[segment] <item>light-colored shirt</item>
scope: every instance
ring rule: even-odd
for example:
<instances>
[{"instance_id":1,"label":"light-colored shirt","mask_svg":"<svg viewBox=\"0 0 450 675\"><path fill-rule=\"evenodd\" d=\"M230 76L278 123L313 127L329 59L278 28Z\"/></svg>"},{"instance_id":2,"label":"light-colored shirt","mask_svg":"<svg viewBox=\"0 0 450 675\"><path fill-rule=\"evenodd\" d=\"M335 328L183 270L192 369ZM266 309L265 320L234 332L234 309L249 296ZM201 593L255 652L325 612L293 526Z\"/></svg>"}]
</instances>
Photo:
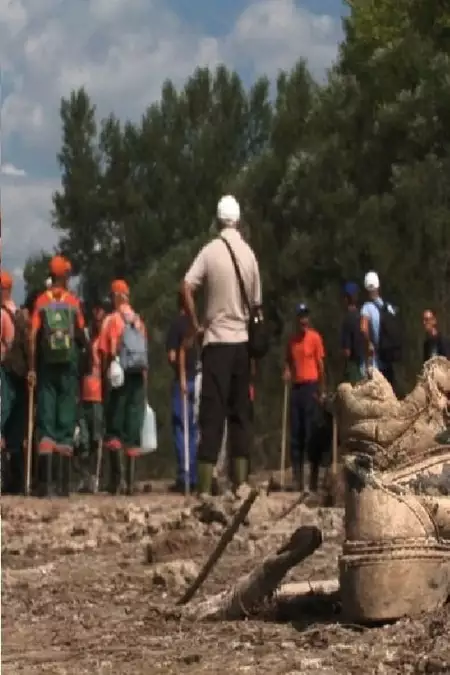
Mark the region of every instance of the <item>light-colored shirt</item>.
<instances>
[{"instance_id":1,"label":"light-colored shirt","mask_svg":"<svg viewBox=\"0 0 450 675\"><path fill-rule=\"evenodd\" d=\"M205 329L203 345L220 343L225 344L229 343L234 344L248 341L248 310L243 301L234 266L227 245L217 237L203 247L192 264L185 277L185 281L194 291L203 285L205 289ZM248 297L250 305L261 305L262 295L259 268L254 252L235 228L224 228L220 234L227 240L234 251Z\"/></svg>"},{"instance_id":2,"label":"light-colored shirt","mask_svg":"<svg viewBox=\"0 0 450 675\"><path fill-rule=\"evenodd\" d=\"M374 352L372 364L374 368L380 369L384 366L379 362L378 352L378 348L380 333L380 310L384 303L380 297L373 301L368 301L364 303L361 309L361 316L369 320L369 336L371 341L374 346ZM395 314L394 308L388 303L386 303L387 310L393 314ZM365 361L361 364L363 374L365 374Z\"/></svg>"}]
</instances>

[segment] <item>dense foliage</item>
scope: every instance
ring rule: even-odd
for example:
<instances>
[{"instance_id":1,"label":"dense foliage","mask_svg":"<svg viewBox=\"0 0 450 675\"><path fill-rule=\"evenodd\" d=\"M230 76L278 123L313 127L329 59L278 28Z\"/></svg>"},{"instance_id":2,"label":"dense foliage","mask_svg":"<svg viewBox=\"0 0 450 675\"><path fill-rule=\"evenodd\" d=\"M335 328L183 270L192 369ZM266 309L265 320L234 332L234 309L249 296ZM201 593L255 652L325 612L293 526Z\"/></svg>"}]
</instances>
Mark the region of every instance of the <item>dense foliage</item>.
<instances>
[{"instance_id":1,"label":"dense foliage","mask_svg":"<svg viewBox=\"0 0 450 675\"><path fill-rule=\"evenodd\" d=\"M361 280L370 267L379 271L385 296L399 306L406 327L407 351L402 378L408 387L419 365L422 309L428 304L439 310L444 328L450 314L450 83L449 70L450 11L443 2L428 0L351 0L339 57L323 87L313 81L304 62L278 77L274 96L269 81L262 77L247 90L239 76L222 66L214 72L199 68L178 92L170 81L163 85L160 101L145 111L139 124L123 123L113 116L99 122L88 94L83 88L61 102L62 146L59 158L62 174L62 189L54 195L53 227L60 233L60 249L69 255L82 279L86 301L107 290L112 273L131 280L135 305L147 318L152 341L150 396L160 418L164 452L168 452L170 374L164 356L164 335L175 310L176 289L183 274L201 244L210 237L217 198L231 190L241 200L245 231L259 257L264 284L265 308L272 328L273 348L258 374L257 449L278 449L282 387L280 378L283 344L292 324L292 309L298 300L305 299L312 305L315 324L324 333L329 355L330 387L336 383L340 375L338 337L342 311L340 292L343 280ZM42 261L36 259L27 268L27 279L32 286L33 268Z\"/></svg>"}]
</instances>

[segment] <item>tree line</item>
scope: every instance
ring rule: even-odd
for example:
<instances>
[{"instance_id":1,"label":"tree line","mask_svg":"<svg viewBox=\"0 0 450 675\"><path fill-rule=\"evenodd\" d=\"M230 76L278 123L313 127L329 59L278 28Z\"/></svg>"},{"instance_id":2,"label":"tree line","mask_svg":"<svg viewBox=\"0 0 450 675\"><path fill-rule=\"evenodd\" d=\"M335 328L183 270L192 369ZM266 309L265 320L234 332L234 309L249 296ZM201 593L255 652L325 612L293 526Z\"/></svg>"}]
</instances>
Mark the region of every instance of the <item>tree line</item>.
<instances>
[{"instance_id":1,"label":"tree line","mask_svg":"<svg viewBox=\"0 0 450 675\"><path fill-rule=\"evenodd\" d=\"M257 376L256 445L260 457L278 449L282 390L281 371L285 341L292 327L293 308L300 299L310 303L314 323L324 336L327 349L330 388L340 380L339 332L342 315L341 290L344 280L362 281L365 272L374 268L380 275L384 295L399 308L405 328L405 360L401 370L405 389L411 386L420 363L422 309L432 306L438 312L443 328L450 331L450 10L437 0L381 0L377 3L349 0L350 14L344 21L344 40L324 85L314 81L305 62L300 60L289 72L281 72L274 84L263 76L247 88L238 74L220 65L215 71L199 67L180 90L167 80L162 87L160 100L145 110L139 123L123 122L112 115L100 121L88 92L81 88L61 101L62 144L58 157L63 184L53 197L52 224L59 236L58 248L70 258L81 281L86 303L107 292L111 275L125 276L132 286L134 304L147 320L151 338L151 397L160 421L162 438L169 442L169 374L164 355L165 332L176 309L176 292L181 278L199 247L214 234L213 218L218 197L230 191L241 201L244 232L258 256L262 272L265 312L271 329L272 347ZM24 275L28 290L43 281L47 252L29 259Z\"/></svg>"}]
</instances>

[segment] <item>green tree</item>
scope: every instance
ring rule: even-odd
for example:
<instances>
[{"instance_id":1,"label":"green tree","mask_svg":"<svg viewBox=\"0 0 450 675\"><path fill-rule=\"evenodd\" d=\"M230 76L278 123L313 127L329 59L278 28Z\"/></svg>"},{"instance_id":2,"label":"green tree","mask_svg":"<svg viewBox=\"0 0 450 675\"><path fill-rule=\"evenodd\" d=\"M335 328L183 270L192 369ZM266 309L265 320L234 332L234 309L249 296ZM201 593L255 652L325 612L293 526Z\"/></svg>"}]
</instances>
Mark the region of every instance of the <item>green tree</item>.
<instances>
[{"instance_id":1,"label":"green tree","mask_svg":"<svg viewBox=\"0 0 450 675\"><path fill-rule=\"evenodd\" d=\"M88 297L96 291L96 275L93 253L101 248L103 227L99 195L99 188L101 184L101 171L97 146L97 126L95 116L95 108L84 88L72 93L68 99L62 99L60 110L62 125L62 146L58 159L62 174L62 189L55 192L53 196L53 226L60 234L60 248L71 260L75 274L80 274L83 279L84 294Z\"/></svg>"},{"instance_id":2,"label":"green tree","mask_svg":"<svg viewBox=\"0 0 450 675\"><path fill-rule=\"evenodd\" d=\"M42 250L40 253L30 256L27 260L25 265L23 274L25 285L25 295L45 290L45 282L49 275L49 263L52 255Z\"/></svg>"}]
</instances>

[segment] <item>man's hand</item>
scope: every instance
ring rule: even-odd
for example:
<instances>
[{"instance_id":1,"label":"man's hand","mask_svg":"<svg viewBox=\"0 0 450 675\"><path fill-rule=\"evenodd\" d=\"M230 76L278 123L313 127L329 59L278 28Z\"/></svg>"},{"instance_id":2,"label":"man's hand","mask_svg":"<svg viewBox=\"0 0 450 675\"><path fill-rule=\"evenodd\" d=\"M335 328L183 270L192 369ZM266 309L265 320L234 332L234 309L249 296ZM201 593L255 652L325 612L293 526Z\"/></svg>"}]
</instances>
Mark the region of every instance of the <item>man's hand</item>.
<instances>
[{"instance_id":1,"label":"man's hand","mask_svg":"<svg viewBox=\"0 0 450 675\"><path fill-rule=\"evenodd\" d=\"M318 391L315 395L318 402L322 404L325 403L326 399L327 396L325 391Z\"/></svg>"},{"instance_id":2,"label":"man's hand","mask_svg":"<svg viewBox=\"0 0 450 675\"><path fill-rule=\"evenodd\" d=\"M282 378L285 383L289 383L291 380L291 373L290 369L286 368L285 368L283 372L283 378Z\"/></svg>"},{"instance_id":3,"label":"man's hand","mask_svg":"<svg viewBox=\"0 0 450 675\"><path fill-rule=\"evenodd\" d=\"M35 370L30 370L28 373L27 378L28 384L30 388L34 388L36 385L37 377L36 379L36 374Z\"/></svg>"}]
</instances>

